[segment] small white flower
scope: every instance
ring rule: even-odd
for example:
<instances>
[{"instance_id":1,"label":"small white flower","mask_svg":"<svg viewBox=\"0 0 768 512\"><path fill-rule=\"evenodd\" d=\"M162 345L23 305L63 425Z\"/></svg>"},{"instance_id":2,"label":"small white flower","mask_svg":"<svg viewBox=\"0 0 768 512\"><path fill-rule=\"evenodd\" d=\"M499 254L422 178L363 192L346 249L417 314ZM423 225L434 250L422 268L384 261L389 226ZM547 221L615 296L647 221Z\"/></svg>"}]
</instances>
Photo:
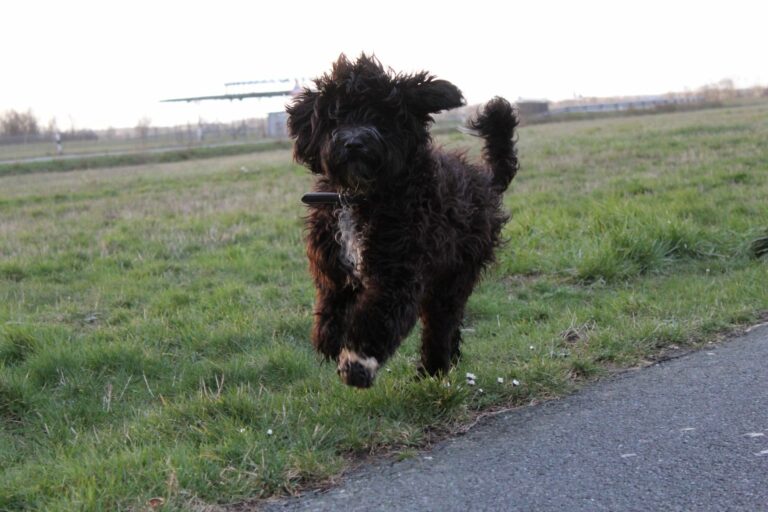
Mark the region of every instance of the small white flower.
<instances>
[{"instance_id":1,"label":"small white flower","mask_svg":"<svg viewBox=\"0 0 768 512\"><path fill-rule=\"evenodd\" d=\"M484 390L481 388L479 388L478 391L480 393L484 393Z\"/></svg>"},{"instance_id":2,"label":"small white flower","mask_svg":"<svg viewBox=\"0 0 768 512\"><path fill-rule=\"evenodd\" d=\"M498 377L497 379L497 383L502 384L504 383L504 378L502 377Z\"/></svg>"},{"instance_id":3,"label":"small white flower","mask_svg":"<svg viewBox=\"0 0 768 512\"><path fill-rule=\"evenodd\" d=\"M530 350L534 350L536 348L532 345L530 345L529 348Z\"/></svg>"},{"instance_id":4,"label":"small white flower","mask_svg":"<svg viewBox=\"0 0 768 512\"><path fill-rule=\"evenodd\" d=\"M518 386L520 385L520 381L516 379L513 379L512 381L512 385L514 386Z\"/></svg>"},{"instance_id":5,"label":"small white flower","mask_svg":"<svg viewBox=\"0 0 768 512\"><path fill-rule=\"evenodd\" d=\"M241 433L243 433L247 430L244 428L240 428L239 431Z\"/></svg>"},{"instance_id":6,"label":"small white flower","mask_svg":"<svg viewBox=\"0 0 768 512\"><path fill-rule=\"evenodd\" d=\"M476 380L477 378L475 374L471 373L467 372L469 373L466 373L466 378L469 380Z\"/></svg>"},{"instance_id":7,"label":"small white flower","mask_svg":"<svg viewBox=\"0 0 768 512\"><path fill-rule=\"evenodd\" d=\"M468 378L467 383L468 385L473 386L476 384L475 380L469 379Z\"/></svg>"},{"instance_id":8,"label":"small white flower","mask_svg":"<svg viewBox=\"0 0 768 512\"><path fill-rule=\"evenodd\" d=\"M267 435L269 436L273 435L273 431L272 429L268 429L267 431Z\"/></svg>"}]
</instances>

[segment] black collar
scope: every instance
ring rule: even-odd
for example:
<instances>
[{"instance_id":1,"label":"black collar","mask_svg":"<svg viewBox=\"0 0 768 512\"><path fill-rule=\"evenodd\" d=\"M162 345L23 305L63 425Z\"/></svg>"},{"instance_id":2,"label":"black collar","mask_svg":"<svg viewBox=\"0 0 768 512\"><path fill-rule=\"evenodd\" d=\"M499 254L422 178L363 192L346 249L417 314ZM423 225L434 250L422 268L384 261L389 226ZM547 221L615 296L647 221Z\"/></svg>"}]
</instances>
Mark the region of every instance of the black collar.
<instances>
[{"instance_id":1,"label":"black collar","mask_svg":"<svg viewBox=\"0 0 768 512\"><path fill-rule=\"evenodd\" d=\"M342 193L330 192L311 192L303 195L301 201L308 206L331 205L336 205L343 206L363 203L364 199L362 196L351 195Z\"/></svg>"}]
</instances>

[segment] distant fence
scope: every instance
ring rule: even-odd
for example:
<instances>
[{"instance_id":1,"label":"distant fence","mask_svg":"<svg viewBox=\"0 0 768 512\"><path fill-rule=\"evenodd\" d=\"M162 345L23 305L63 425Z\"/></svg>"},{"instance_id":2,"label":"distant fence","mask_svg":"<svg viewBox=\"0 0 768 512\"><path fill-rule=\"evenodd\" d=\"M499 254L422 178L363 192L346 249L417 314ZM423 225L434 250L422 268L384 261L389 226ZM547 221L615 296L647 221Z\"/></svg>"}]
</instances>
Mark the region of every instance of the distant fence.
<instances>
[{"instance_id":1,"label":"distant fence","mask_svg":"<svg viewBox=\"0 0 768 512\"><path fill-rule=\"evenodd\" d=\"M171 147L193 147L258 141L265 139L287 137L285 113L271 114L268 118L248 119L230 123L209 123L189 124L171 127L138 126L134 128L95 130L72 130L58 132L63 155L80 154L106 154L132 152L139 152L152 149ZM0 135L0 161L6 161L55 156L59 154L55 132L46 131L38 134L14 135Z\"/></svg>"}]
</instances>

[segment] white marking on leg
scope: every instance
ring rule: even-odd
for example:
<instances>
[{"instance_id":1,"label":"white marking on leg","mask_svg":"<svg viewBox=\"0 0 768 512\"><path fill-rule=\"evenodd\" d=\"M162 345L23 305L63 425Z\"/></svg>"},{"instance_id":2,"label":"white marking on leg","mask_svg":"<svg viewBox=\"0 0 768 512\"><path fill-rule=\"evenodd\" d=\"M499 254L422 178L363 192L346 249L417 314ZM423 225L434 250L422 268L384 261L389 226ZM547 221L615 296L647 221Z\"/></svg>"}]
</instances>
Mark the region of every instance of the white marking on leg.
<instances>
[{"instance_id":1,"label":"white marking on leg","mask_svg":"<svg viewBox=\"0 0 768 512\"><path fill-rule=\"evenodd\" d=\"M342 374L346 374L346 368L353 363L357 363L364 367L370 374L372 379L375 376L380 365L375 357L371 357L361 356L355 352L346 348L342 348L339 357L338 369Z\"/></svg>"}]
</instances>

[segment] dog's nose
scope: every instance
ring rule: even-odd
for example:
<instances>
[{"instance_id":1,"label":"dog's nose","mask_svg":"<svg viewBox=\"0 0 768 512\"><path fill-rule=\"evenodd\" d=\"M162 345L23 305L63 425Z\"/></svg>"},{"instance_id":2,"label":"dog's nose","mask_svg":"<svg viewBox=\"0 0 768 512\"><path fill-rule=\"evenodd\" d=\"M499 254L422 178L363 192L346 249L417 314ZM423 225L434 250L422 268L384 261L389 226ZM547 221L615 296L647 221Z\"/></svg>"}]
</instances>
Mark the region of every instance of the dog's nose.
<instances>
[{"instance_id":1,"label":"dog's nose","mask_svg":"<svg viewBox=\"0 0 768 512\"><path fill-rule=\"evenodd\" d=\"M365 147L363 143L360 139L354 138L344 141L344 147L348 150L352 150L357 151L361 150Z\"/></svg>"}]
</instances>

